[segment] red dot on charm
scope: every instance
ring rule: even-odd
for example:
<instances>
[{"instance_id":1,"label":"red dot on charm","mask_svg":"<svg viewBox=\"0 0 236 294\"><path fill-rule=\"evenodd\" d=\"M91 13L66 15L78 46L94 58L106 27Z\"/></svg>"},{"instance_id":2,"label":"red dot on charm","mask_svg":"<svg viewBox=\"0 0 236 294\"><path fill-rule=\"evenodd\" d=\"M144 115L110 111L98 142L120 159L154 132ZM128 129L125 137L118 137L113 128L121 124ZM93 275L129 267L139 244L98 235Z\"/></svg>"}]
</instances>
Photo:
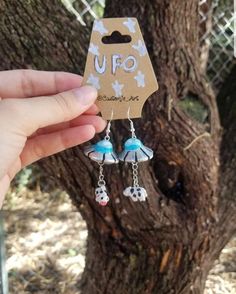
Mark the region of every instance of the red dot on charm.
<instances>
[{"instance_id":1,"label":"red dot on charm","mask_svg":"<svg viewBox=\"0 0 236 294\"><path fill-rule=\"evenodd\" d=\"M102 206L106 206L108 202L104 201L100 201L102 202L98 203Z\"/></svg>"}]
</instances>

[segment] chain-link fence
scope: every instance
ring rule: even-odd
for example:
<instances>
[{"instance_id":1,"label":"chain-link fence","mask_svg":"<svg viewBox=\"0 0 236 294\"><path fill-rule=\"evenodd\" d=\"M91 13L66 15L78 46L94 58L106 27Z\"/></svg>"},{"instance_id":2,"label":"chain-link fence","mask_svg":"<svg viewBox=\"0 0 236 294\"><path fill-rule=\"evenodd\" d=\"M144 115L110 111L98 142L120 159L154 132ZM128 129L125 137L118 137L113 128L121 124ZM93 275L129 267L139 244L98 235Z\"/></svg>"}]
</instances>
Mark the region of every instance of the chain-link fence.
<instances>
[{"instance_id":1,"label":"chain-link fence","mask_svg":"<svg viewBox=\"0 0 236 294\"><path fill-rule=\"evenodd\" d=\"M203 60L205 57L206 63L206 70L210 81L216 90L220 89L220 87L232 68L234 63L234 48L233 50L234 42L234 18L235 16L233 6L233 0L199 0L200 32L200 43L202 50ZM105 5L105 0L62 0L62 1L70 12L74 14L82 25L86 25L93 20L103 16ZM204 55L204 50L206 54Z\"/></svg>"},{"instance_id":2,"label":"chain-link fence","mask_svg":"<svg viewBox=\"0 0 236 294\"><path fill-rule=\"evenodd\" d=\"M233 4L233 0L229 1L225 0L223 1L215 0L210 4L208 4L212 1L206 0L200 0L199 3L200 25L200 40L202 48L209 46L209 55L207 61L207 73L209 78L216 90L219 89L235 63L234 56L234 17L235 17ZM205 31L201 36L201 29Z\"/></svg>"},{"instance_id":3,"label":"chain-link fence","mask_svg":"<svg viewBox=\"0 0 236 294\"><path fill-rule=\"evenodd\" d=\"M70 12L74 14L79 22L83 25L87 25L89 23L94 19L96 19L102 17L104 12L105 4L105 0L61 0L62 2Z\"/></svg>"}]
</instances>

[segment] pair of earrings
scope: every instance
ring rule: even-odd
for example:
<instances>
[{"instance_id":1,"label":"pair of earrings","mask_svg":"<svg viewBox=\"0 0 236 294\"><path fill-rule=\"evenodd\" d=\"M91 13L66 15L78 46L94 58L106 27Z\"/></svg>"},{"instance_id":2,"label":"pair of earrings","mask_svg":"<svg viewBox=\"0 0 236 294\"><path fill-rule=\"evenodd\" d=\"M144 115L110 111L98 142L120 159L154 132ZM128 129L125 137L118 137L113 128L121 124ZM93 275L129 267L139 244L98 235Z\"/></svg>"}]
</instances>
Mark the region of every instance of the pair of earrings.
<instances>
[{"instance_id":1,"label":"pair of earrings","mask_svg":"<svg viewBox=\"0 0 236 294\"><path fill-rule=\"evenodd\" d=\"M106 134L103 140L99 141L94 145L87 147L84 152L90 159L96 161L99 165L99 171L98 186L95 190L95 198L98 203L102 206L106 206L109 200L106 186L106 182L104 178L103 169L104 165L109 164L116 164L120 161L130 163L132 168L133 185L126 188L123 192L124 196L130 197L134 201L145 201L147 197L147 193L145 188L139 186L138 175L138 163L149 160L153 157L153 151L147 147L136 137L134 125L132 121L129 116L129 110L128 112L128 119L130 123L131 138L125 141L123 150L118 156L114 151L110 136L111 123L113 115L108 123L106 130Z\"/></svg>"}]
</instances>

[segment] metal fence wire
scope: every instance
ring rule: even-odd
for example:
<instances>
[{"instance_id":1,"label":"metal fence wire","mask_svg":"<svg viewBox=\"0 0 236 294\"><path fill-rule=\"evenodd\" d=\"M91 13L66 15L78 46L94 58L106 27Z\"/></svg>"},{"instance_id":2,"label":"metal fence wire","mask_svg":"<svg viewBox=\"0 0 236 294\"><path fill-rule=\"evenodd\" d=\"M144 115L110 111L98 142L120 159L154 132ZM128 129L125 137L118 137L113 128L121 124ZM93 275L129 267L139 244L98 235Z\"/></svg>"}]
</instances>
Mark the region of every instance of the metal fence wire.
<instances>
[{"instance_id":1,"label":"metal fence wire","mask_svg":"<svg viewBox=\"0 0 236 294\"><path fill-rule=\"evenodd\" d=\"M236 17L234 10L233 0L199 0L199 21L200 31L200 46L202 49L203 62L203 66L206 70L209 79L216 91L219 89L235 63L234 56L234 18ZM97 19L103 16L105 5L105 0L62 0L62 1L69 11L74 14L79 22L83 25L88 25L95 19ZM207 55L204 57L204 49Z\"/></svg>"},{"instance_id":2,"label":"metal fence wire","mask_svg":"<svg viewBox=\"0 0 236 294\"><path fill-rule=\"evenodd\" d=\"M209 46L209 55L207 61L207 65L206 69L210 81L216 90L219 90L226 77L227 77L235 63L234 54L234 21L236 16L234 12L234 5L233 0L223 0L225 1L215 0L210 4L209 3L209 0L200 0L199 3L200 27L200 43L201 47ZM201 36L201 26L206 26L205 34L204 32ZM210 24L208 19L212 14L212 20ZM212 7L209 8L209 4ZM209 11L206 13L205 11Z\"/></svg>"}]
</instances>

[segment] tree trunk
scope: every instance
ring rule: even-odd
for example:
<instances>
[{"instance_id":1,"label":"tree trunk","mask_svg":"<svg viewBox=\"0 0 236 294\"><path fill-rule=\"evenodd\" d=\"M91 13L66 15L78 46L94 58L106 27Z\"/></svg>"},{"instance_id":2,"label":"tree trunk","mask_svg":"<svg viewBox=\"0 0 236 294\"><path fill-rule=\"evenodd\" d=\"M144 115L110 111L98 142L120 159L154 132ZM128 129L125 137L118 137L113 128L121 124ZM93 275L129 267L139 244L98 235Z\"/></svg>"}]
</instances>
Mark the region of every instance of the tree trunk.
<instances>
[{"instance_id":1,"label":"tree trunk","mask_svg":"<svg viewBox=\"0 0 236 294\"><path fill-rule=\"evenodd\" d=\"M135 121L137 134L145 144L155 150L154 160L140 166L140 175L143 185L147 188L149 197L146 203L134 203L122 196L123 189L131 183L130 170L124 164L105 168L109 191L111 191L111 201L107 207L101 208L94 201L94 191L97 179L97 165L85 158L79 147L69 150L42 162L41 166L57 183L67 191L85 220L89 230L85 269L81 284L82 293L90 294L103 293L142 293L175 294L203 293L206 277L215 259L234 233L236 217L235 194L236 179L235 174L236 166L235 149L236 145L235 113L228 118L224 136L220 125L215 97L200 68L198 18L198 0L144 0L115 1L107 0L106 16L135 16L139 20L160 86L158 93L153 95L146 103L142 119ZM0 33L1 39L0 55L2 69L18 68L22 67L52 70L65 70L82 73L90 34L88 29L80 26L65 10L59 1L21 0L5 0L0 3L1 19ZM113 137L117 150L121 150L121 142L129 136L127 120L113 123ZM189 105L195 106L189 112ZM195 111L200 108L200 115Z\"/></svg>"}]
</instances>

